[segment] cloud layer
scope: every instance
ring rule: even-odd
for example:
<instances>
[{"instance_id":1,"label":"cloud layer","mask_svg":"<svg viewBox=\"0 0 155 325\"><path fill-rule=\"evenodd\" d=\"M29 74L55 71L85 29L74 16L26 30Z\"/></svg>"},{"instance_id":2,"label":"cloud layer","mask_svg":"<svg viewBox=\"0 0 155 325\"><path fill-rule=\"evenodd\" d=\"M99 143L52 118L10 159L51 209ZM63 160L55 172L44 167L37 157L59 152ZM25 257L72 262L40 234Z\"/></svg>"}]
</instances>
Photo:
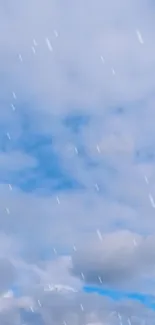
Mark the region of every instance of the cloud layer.
<instances>
[{"instance_id":1,"label":"cloud layer","mask_svg":"<svg viewBox=\"0 0 155 325\"><path fill-rule=\"evenodd\" d=\"M5 323L50 324L63 323L98 324L102 323L116 325L119 318L113 311L119 311L126 323L134 315L147 320L148 324L152 324L153 312L140 305L128 301L114 302L109 299L80 293L68 300L60 295L56 296L43 290L44 285L59 284L71 286L79 290L83 285L96 284L104 288L143 292L154 295L155 233L154 201L155 191L155 145L154 110L155 98L154 94L155 62L154 32L155 28L154 15L155 8L152 1L116 0L68 1L33 0L25 2L0 0L0 76L1 80L0 103L0 240L1 247L0 258L0 283L1 303L0 322ZM39 298L43 300L42 308L37 307L34 313L29 307L36 304ZM4 294L9 290L13 290L14 294L13 298L4 298ZM80 304L85 304L83 312ZM136 319L131 320L136 325Z\"/></svg>"},{"instance_id":2,"label":"cloud layer","mask_svg":"<svg viewBox=\"0 0 155 325\"><path fill-rule=\"evenodd\" d=\"M118 288L125 283L129 284L130 281L142 277L143 280L151 275L155 266L155 256L154 252L155 238L151 236L144 238L135 234L125 231L105 235L101 241L87 243L79 250L73 255L73 268L72 270L73 274L81 278L82 273L86 283L95 284L99 284L103 286L117 286Z\"/></svg>"}]
</instances>

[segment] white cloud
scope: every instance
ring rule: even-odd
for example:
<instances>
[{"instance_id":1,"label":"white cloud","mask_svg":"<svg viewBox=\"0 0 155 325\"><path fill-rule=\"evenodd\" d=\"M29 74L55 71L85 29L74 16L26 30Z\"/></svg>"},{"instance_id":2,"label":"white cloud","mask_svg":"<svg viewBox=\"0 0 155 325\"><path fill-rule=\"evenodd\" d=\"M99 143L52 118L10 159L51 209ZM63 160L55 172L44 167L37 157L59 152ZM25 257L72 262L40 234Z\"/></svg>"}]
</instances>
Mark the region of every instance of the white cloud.
<instances>
[{"instance_id":1,"label":"white cloud","mask_svg":"<svg viewBox=\"0 0 155 325\"><path fill-rule=\"evenodd\" d=\"M73 255L73 267L72 272L81 279L81 272L83 272L85 281L90 284L96 284L101 285L100 278L102 281L102 286L106 285L119 288L125 287L129 290L134 290L133 287L138 289L144 291L146 286L145 281L152 277L154 278L155 260L154 247L155 237L153 236L144 237L127 231L121 231L105 235L101 241L93 240L82 245Z\"/></svg>"},{"instance_id":2,"label":"white cloud","mask_svg":"<svg viewBox=\"0 0 155 325\"><path fill-rule=\"evenodd\" d=\"M19 171L23 169L28 168L36 167L37 163L37 160L30 156L26 155L26 154L19 151L13 151L9 153L0 153L0 169L3 171L8 171L6 172L15 171Z\"/></svg>"},{"instance_id":3,"label":"white cloud","mask_svg":"<svg viewBox=\"0 0 155 325\"><path fill-rule=\"evenodd\" d=\"M155 63L154 57L153 32L154 28L153 11L153 5L144 1L127 1L125 7L123 1L110 2L100 1L90 3L79 1L73 4L69 3L69 7L57 1L39 1L34 0L29 3L19 5L18 1L12 2L8 1L7 6L1 1L1 32L0 36L1 48L1 61L3 65L3 73L7 72L10 82L7 89L14 86L18 98L28 96L36 100L44 110L48 109L55 113L66 110L66 104L84 107L93 110L101 114L105 105L119 105L147 98L152 93L154 85L154 71L153 67ZM142 47L138 41L136 32L138 28L145 41ZM31 49L35 37L37 44L35 57ZM53 48L52 54L46 44L46 38L49 38ZM104 66L99 58L102 54L105 60ZM22 65L18 58L19 52L23 58ZM59 36L55 38L54 29L58 30ZM112 69L116 70L116 76L112 75Z\"/></svg>"},{"instance_id":4,"label":"white cloud","mask_svg":"<svg viewBox=\"0 0 155 325\"><path fill-rule=\"evenodd\" d=\"M54 149L61 161L61 165L70 176L76 178L84 187L83 191L55 193L45 196L47 182L42 181L34 193L25 193L14 186L11 192L8 185L0 185L0 228L3 232L0 237L2 247L1 258L5 257L16 266L18 283L29 286L36 280L62 282L79 285L79 280L71 277L63 259L58 261L43 263L40 256L49 248L49 260L53 255L53 247L56 247L58 254L71 254L74 246L94 243L100 245L96 230L100 230L106 242L104 252L110 260L102 261L109 275L116 268L119 257L121 260L120 250L124 242L128 251L123 258L129 272L140 276L146 265L152 267L155 223L154 212L149 200L149 192L155 199L154 145L155 141L154 122L154 103L155 56L154 35L155 26L154 17L154 4L150 1L119 0L101 1L82 1L66 2L46 0L42 1L33 0L25 2L0 0L0 67L1 77L0 112L2 143L5 138L11 150L0 153L0 175L7 174L38 166L40 161L17 147L16 142L22 138L23 132L30 142L32 136L28 132L21 117L24 113L30 122L30 132L45 135L53 135L51 145L45 147L47 151ZM61 123L66 114L75 112L90 115L90 122L81 130L80 135L74 135ZM131 281L130 285L153 292L148 283ZM134 247L133 238L140 238L140 248ZM51 314L44 311L44 320L48 325ZM88 268L89 251L83 259ZM155 281L149 268L149 281ZM120 228L130 232L119 233ZM119 255L113 253L117 246ZM144 175L148 177L149 183L145 182ZM99 323L100 319L96 318L92 322ZM115 230L116 236L110 235ZM92 305L89 300L90 308L92 313ZM16 318L16 325L21 321ZM116 324L113 318L111 325ZM122 271L122 279L126 273ZM142 238L146 235L147 239Z\"/></svg>"}]
</instances>

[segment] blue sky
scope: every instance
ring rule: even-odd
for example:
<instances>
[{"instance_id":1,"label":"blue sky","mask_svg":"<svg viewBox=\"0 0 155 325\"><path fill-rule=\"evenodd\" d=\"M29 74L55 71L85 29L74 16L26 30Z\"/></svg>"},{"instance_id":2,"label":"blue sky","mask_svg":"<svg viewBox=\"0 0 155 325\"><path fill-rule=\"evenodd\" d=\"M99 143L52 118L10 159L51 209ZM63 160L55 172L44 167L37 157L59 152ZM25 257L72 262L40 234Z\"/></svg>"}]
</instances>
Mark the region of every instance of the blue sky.
<instances>
[{"instance_id":1,"label":"blue sky","mask_svg":"<svg viewBox=\"0 0 155 325\"><path fill-rule=\"evenodd\" d=\"M20 313L20 308L27 308L41 296L46 306L48 299L43 291L44 286L48 284L66 286L78 289L76 299L69 300L67 307L60 296L58 302L59 314L67 313L68 322L75 323L69 315L71 311L84 323L78 308L80 299L86 303L85 318L86 323L100 324L115 308L126 320L136 314L151 323L154 304L155 232L155 130L154 126L155 108L154 82L155 78L155 53L154 40L155 26L154 17L155 9L153 1L127 0L67 1L33 0L26 2L0 0L0 77L1 81L0 102L0 241L2 249L0 254L0 293L2 297L7 290L14 290L14 297L4 301L4 310L11 311L13 307L16 316L24 317ZM82 292L82 287L97 287L104 296ZM43 324L48 325L50 314L43 308L39 311ZM151 308L144 303L143 296L151 297ZM103 300L105 305L104 316L98 311ZM110 325L115 325L116 319L108 318ZM112 300L117 294L121 295L121 301ZM95 320L91 319L92 312L95 312ZM30 317L32 324L36 324L36 320ZM93 301L97 309L93 311ZM135 291L138 295L135 303Z\"/></svg>"}]
</instances>

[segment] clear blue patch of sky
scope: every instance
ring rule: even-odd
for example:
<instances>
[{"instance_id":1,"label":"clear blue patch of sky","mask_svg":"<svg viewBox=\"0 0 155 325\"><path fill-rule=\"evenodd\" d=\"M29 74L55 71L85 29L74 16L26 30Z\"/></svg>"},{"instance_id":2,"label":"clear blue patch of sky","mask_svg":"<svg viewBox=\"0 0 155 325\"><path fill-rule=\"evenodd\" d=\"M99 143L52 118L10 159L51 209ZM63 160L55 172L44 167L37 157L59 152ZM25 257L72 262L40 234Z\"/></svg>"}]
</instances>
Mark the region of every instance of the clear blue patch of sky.
<instances>
[{"instance_id":1,"label":"clear blue patch of sky","mask_svg":"<svg viewBox=\"0 0 155 325\"><path fill-rule=\"evenodd\" d=\"M76 179L76 175L70 175L63 165L60 156L54 149L55 139L51 131L51 134L43 134L39 133L39 127L37 131L34 126L36 122L37 116L31 112L29 106L25 104L25 105L22 109L22 113L18 114L18 120L21 129L20 136L16 139L12 138L10 142L6 136L6 126L0 131L0 147L1 151L8 152L14 150L18 150L31 156L37 160L37 166L32 168L26 168L20 171L6 173L0 174L0 181L3 182L10 183L19 187L24 191L32 191L37 190L42 194L47 194L53 191L75 190L84 189L84 186ZM70 113L62 119L60 118L62 123L67 130L68 128L70 135L74 134L75 138L80 136L81 130L89 124L91 116L79 113ZM83 162L85 168L94 169L100 166L101 162L97 159L90 157L87 149L82 144L78 148L80 158ZM102 167L105 171L103 176L105 179L105 187L103 184L103 192L105 192L106 182L115 177L119 176L116 171L105 158L102 162ZM122 109L119 108L111 112L113 114L122 114ZM100 194L102 189L100 188Z\"/></svg>"},{"instance_id":2,"label":"clear blue patch of sky","mask_svg":"<svg viewBox=\"0 0 155 325\"><path fill-rule=\"evenodd\" d=\"M1 151L5 152L9 152L13 150L18 150L29 155L33 157L37 160L37 166L32 168L25 168L24 170L17 172L4 173L0 175L1 182L8 182L20 187L23 191L32 191L38 188L44 188L46 192L56 190L60 191L63 190L72 190L81 189L84 187L72 176L70 176L68 171L63 168L61 160L57 153L55 152L53 144L54 144L54 137L51 135L46 135L40 134L34 131L32 127L32 122L28 114L22 114L21 117L21 121L22 131L20 137L16 140L7 141L6 132L1 133L1 138L0 147Z\"/></svg>"},{"instance_id":3,"label":"clear blue patch of sky","mask_svg":"<svg viewBox=\"0 0 155 325\"><path fill-rule=\"evenodd\" d=\"M84 292L91 293L96 293L103 296L109 297L114 300L117 301L124 299L135 300L133 301L138 301L143 304L147 307L152 309L155 310L155 305L154 301L155 297L151 295L144 294L138 293L131 293L120 291L113 290L109 289L104 289L100 287L90 286L84 286L83 289Z\"/></svg>"}]
</instances>

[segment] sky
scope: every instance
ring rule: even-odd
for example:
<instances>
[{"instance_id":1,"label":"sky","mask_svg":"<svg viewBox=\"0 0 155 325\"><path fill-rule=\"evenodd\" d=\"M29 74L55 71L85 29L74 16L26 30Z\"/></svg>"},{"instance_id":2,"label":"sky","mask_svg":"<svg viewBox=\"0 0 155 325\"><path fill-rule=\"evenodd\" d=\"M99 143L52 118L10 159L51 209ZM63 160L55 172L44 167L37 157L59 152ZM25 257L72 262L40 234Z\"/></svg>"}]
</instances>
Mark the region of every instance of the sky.
<instances>
[{"instance_id":1,"label":"sky","mask_svg":"<svg viewBox=\"0 0 155 325\"><path fill-rule=\"evenodd\" d=\"M28 0L24 2L15 0L0 0L0 209L0 324L57 325L135 325L142 324L152 325L155 317L155 130L155 47L154 43L155 29L155 5L153 0L95 0L64 0Z\"/></svg>"}]
</instances>

